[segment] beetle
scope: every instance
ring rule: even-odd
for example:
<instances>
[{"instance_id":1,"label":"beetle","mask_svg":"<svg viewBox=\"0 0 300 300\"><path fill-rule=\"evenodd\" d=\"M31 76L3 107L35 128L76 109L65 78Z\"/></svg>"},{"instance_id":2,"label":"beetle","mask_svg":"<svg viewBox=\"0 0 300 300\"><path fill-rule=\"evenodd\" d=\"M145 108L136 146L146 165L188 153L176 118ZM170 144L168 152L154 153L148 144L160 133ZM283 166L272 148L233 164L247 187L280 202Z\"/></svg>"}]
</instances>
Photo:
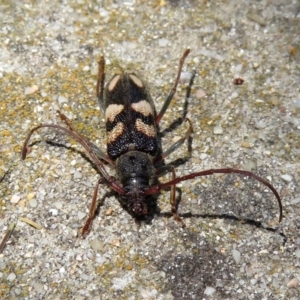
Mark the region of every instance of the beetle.
<instances>
[{"instance_id":1,"label":"beetle","mask_svg":"<svg viewBox=\"0 0 300 300\"><path fill-rule=\"evenodd\" d=\"M75 139L84 148L102 176L96 184L87 220L81 231L82 235L86 235L90 231L93 220L96 214L98 189L100 184L106 184L119 195L119 202L135 219L146 219L150 214L150 207L151 199L163 189L170 188L170 200L172 216L184 227L184 223L178 214L178 202L175 197L176 185L180 182L198 177L220 173L233 173L253 178L265 185L272 191L278 201L279 209L279 223L282 219L282 205L280 196L274 187L266 180L248 171L229 168L214 169L197 172L176 178L175 169L171 164L165 164L164 159L182 145L191 135L193 130L191 121L186 119L188 126L185 135L163 152L160 137L159 124L176 92L184 62L191 49L186 49L180 60L176 79L159 113L156 112L154 104L143 80L134 73L123 72L112 77L105 86L105 61L103 55L99 61L96 92L100 107L104 110L107 140L107 154L78 132L70 121L62 112L58 111L60 118L68 127L54 124L42 124L32 129L25 140L22 149L22 159L25 159L29 149L28 143L33 133L40 128L50 128L61 131ZM105 162L116 168L116 178L112 176L106 171ZM170 171L171 180L160 184L158 178Z\"/></svg>"}]
</instances>

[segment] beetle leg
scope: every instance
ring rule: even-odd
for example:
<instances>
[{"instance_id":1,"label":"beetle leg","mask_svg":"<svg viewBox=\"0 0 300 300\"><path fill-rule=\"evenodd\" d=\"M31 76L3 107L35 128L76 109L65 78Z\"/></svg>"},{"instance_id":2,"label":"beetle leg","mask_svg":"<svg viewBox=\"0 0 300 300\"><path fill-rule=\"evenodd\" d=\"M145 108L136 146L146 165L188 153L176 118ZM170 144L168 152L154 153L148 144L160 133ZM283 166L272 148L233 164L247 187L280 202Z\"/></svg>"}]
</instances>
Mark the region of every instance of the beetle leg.
<instances>
[{"instance_id":1,"label":"beetle leg","mask_svg":"<svg viewBox=\"0 0 300 300\"><path fill-rule=\"evenodd\" d=\"M103 110L104 106L103 99L104 101L103 95L104 91L105 73L105 61L104 56L101 56L99 61L98 64L98 76L97 80L96 93L101 110Z\"/></svg>"},{"instance_id":2,"label":"beetle leg","mask_svg":"<svg viewBox=\"0 0 300 300\"><path fill-rule=\"evenodd\" d=\"M153 186L149 187L145 192L145 195L150 195L159 193L163 189L167 188L167 187L175 185L180 182L198 177L206 176L216 174L231 174L231 173L243 175L244 176L253 178L260 182L270 189L275 196L277 200L279 208L279 222L281 222L283 217L283 213L282 202L280 197L277 191L273 186L273 185L266 180L259 176L249 171L242 170L229 168L224 168L220 169L211 169L193 173L179 177L176 177L168 182Z\"/></svg>"},{"instance_id":3,"label":"beetle leg","mask_svg":"<svg viewBox=\"0 0 300 300\"><path fill-rule=\"evenodd\" d=\"M176 199L176 184L170 186L170 199L171 211L174 218L174 219L184 227L186 226L184 222L179 216L177 212L178 210L178 203ZM176 179L176 175L174 166L170 165L166 165L161 167L156 170L156 174L159 178L168 172L172 173L171 174L171 181L175 180Z\"/></svg>"},{"instance_id":4,"label":"beetle leg","mask_svg":"<svg viewBox=\"0 0 300 300\"><path fill-rule=\"evenodd\" d=\"M81 230L82 237L83 236L84 236L90 231L92 224L93 220L94 220L97 208L99 206L103 203L103 201L97 205L97 200L99 185L108 182L103 177L99 179L95 187L93 196L92 201L90 207L88 219L86 220L85 224Z\"/></svg>"},{"instance_id":5,"label":"beetle leg","mask_svg":"<svg viewBox=\"0 0 300 300\"><path fill-rule=\"evenodd\" d=\"M156 117L155 122L156 124L160 124L159 123L166 111L176 91L180 78L180 77L184 62L186 58L190 52L190 49L186 49L183 55L180 60L176 79L174 84L165 101L159 113Z\"/></svg>"},{"instance_id":6,"label":"beetle leg","mask_svg":"<svg viewBox=\"0 0 300 300\"><path fill-rule=\"evenodd\" d=\"M153 161L156 162L164 159L169 155L176 150L183 144L186 139L188 139L193 131L192 123L187 117L186 120L189 124L189 127L186 132L184 136L182 137L169 148L165 151L158 157Z\"/></svg>"},{"instance_id":7,"label":"beetle leg","mask_svg":"<svg viewBox=\"0 0 300 300\"><path fill-rule=\"evenodd\" d=\"M105 154L103 150L102 150L94 144L93 143L89 141L89 139L85 137L80 134L81 138L85 140L85 142L87 142L94 152L100 159L104 160L109 163L109 164L114 166L115 165L113 161ZM69 119L68 119L66 115L65 115L59 111L57 111L62 121L68 126L71 131L76 132L79 136L79 134L76 130L76 129Z\"/></svg>"}]
</instances>

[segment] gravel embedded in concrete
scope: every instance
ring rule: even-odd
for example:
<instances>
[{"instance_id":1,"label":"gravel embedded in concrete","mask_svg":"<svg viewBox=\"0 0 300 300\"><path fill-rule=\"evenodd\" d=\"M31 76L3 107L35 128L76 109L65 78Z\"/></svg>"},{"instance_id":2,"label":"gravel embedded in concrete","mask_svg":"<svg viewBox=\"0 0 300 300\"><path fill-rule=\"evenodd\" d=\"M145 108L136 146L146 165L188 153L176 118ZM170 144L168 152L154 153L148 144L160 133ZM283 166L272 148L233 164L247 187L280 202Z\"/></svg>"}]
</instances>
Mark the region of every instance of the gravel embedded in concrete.
<instances>
[{"instance_id":1,"label":"gravel embedded in concrete","mask_svg":"<svg viewBox=\"0 0 300 300\"><path fill-rule=\"evenodd\" d=\"M300 204L299 200L300 122L299 75L300 43L300 3L294 0L274 1L195 1L191 0L163 1L80 1L4 1L0 6L0 83L1 87L0 120L0 231L3 237L12 222L17 224L0 257L1 299L284 299L299 300ZM83 240L78 233L88 215L94 187L99 176L80 148L73 140L58 132L42 129L32 136L31 150L24 162L20 158L22 144L29 130L40 123L61 123L56 112L58 108L69 117L77 129L99 147L105 149L105 133L104 118L95 95L99 55L105 54L107 78L123 70L133 71L146 80L158 111L169 92L175 79L179 58L188 46L192 50L184 66L178 91L161 123L164 150L170 146L174 138L182 136L188 127L185 123L170 131L163 131L174 121L183 116L187 81L195 69L197 75L187 103L188 111L186 116L193 121L192 156L175 170L177 176L211 168L230 167L250 170L271 181L283 199L284 219L278 228L278 208L276 200L266 188L251 180L232 175L204 177L181 183L182 197L180 212L187 226L183 229L170 217L169 192L162 192L158 199L161 214L154 217L151 224L136 225L105 186L100 186L99 199L106 198L88 236ZM185 144L167 158L167 162L190 156ZM41 231L18 219L27 218L42 226ZM243 220L261 221L264 225L256 228L255 223L239 222L235 216ZM241 77L244 81L242 85L233 85L233 79ZM106 166L109 174L114 175L114 170ZM283 233L287 238L285 245Z\"/></svg>"}]
</instances>

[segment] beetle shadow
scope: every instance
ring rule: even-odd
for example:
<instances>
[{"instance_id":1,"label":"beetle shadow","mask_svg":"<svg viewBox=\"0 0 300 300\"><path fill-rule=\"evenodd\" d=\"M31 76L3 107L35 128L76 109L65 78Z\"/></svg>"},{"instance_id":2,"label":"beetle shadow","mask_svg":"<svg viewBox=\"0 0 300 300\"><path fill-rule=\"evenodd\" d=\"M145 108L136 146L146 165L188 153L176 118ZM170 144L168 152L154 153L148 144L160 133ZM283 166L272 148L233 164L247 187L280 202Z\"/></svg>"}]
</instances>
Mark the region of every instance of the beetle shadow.
<instances>
[{"instance_id":1,"label":"beetle shadow","mask_svg":"<svg viewBox=\"0 0 300 300\"><path fill-rule=\"evenodd\" d=\"M99 171L96 165L84 151L79 150L74 147L70 146L66 146L66 145L60 142L51 141L49 140L44 141L49 145L52 146L60 148L63 148L79 155L90 164L95 171L101 176L101 172L100 174ZM35 141L29 145L27 146L31 147L39 144L43 141L41 141L37 140L39 141ZM101 158L97 156L100 161L105 165L109 165L106 161ZM87 139L86 136L85 138ZM93 145L96 147L94 144ZM111 165L110 167L112 167Z\"/></svg>"},{"instance_id":2,"label":"beetle shadow","mask_svg":"<svg viewBox=\"0 0 300 300\"><path fill-rule=\"evenodd\" d=\"M258 221L248 218L244 218L242 219L230 214L197 214L189 212L188 213L178 214L182 219L191 218L215 219L231 220L232 221L238 222L243 224L247 224L256 228L266 230L266 231L279 234L283 239L283 246L287 241L287 236L281 231L280 233L279 230L280 226L274 227L265 226L262 222ZM173 213L169 212L163 212L158 215L158 217L169 218L171 218Z\"/></svg>"}]
</instances>

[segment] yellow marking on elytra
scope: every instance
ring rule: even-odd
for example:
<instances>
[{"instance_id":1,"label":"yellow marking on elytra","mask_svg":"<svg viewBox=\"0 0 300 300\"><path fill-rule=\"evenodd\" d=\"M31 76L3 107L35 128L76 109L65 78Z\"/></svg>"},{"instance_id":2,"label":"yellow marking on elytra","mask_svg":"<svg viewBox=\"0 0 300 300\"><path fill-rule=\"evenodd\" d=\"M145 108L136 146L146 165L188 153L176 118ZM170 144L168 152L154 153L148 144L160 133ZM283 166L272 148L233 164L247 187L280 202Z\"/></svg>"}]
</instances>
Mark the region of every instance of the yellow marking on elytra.
<instances>
[{"instance_id":1,"label":"yellow marking on elytra","mask_svg":"<svg viewBox=\"0 0 300 300\"><path fill-rule=\"evenodd\" d=\"M118 114L119 114L123 111L124 107L124 105L120 104L109 104L105 111L105 119L106 123L109 119L110 122L113 122Z\"/></svg>"},{"instance_id":2,"label":"yellow marking on elytra","mask_svg":"<svg viewBox=\"0 0 300 300\"><path fill-rule=\"evenodd\" d=\"M138 118L135 123L135 126L137 130L141 132L150 137L155 137L156 135L156 130L154 126L153 125L149 125L145 124L142 120Z\"/></svg>"},{"instance_id":3,"label":"yellow marking on elytra","mask_svg":"<svg viewBox=\"0 0 300 300\"><path fill-rule=\"evenodd\" d=\"M135 83L138 87L143 88L143 86L144 86L142 82L137 76L133 74L129 74L130 79Z\"/></svg>"},{"instance_id":4,"label":"yellow marking on elytra","mask_svg":"<svg viewBox=\"0 0 300 300\"><path fill-rule=\"evenodd\" d=\"M120 79L121 77L121 75L117 75L109 82L108 89L110 91L112 91L113 90Z\"/></svg>"},{"instance_id":5,"label":"yellow marking on elytra","mask_svg":"<svg viewBox=\"0 0 300 300\"><path fill-rule=\"evenodd\" d=\"M124 124L122 122L118 122L114 128L111 131L107 132L107 144L108 144L115 141L123 134L124 130Z\"/></svg>"},{"instance_id":6,"label":"yellow marking on elytra","mask_svg":"<svg viewBox=\"0 0 300 300\"><path fill-rule=\"evenodd\" d=\"M153 110L150 104L146 100L142 100L136 103L132 103L131 105L132 109L136 111L137 112L141 113L142 115L148 117L146 116L153 115Z\"/></svg>"}]
</instances>

